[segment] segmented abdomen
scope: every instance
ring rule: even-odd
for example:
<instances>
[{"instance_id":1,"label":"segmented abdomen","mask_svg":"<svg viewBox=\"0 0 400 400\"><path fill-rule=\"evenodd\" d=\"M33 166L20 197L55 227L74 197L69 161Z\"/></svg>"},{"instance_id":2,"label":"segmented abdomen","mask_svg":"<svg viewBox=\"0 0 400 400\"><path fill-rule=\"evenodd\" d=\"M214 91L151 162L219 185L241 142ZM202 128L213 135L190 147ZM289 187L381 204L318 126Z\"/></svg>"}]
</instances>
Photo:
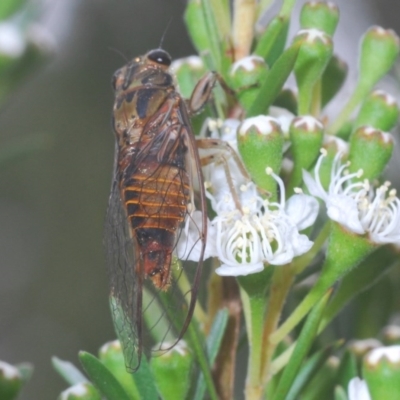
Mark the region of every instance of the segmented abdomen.
<instances>
[{"instance_id":1,"label":"segmented abdomen","mask_svg":"<svg viewBox=\"0 0 400 400\"><path fill-rule=\"evenodd\" d=\"M124 200L132 231L138 244L141 257L144 262L144 272L148 276L160 275L160 280L157 286L162 287L168 284L171 255L176 244L178 229L184 221L187 213L187 207L190 200L190 189L188 175L186 171L176 166L165 163L161 164L154 160L149 160L141 165L126 182L123 188Z\"/></svg>"},{"instance_id":2,"label":"segmented abdomen","mask_svg":"<svg viewBox=\"0 0 400 400\"><path fill-rule=\"evenodd\" d=\"M125 202L129 219L133 230L148 228L164 229L174 234L186 216L187 206L190 199L190 190L187 172L177 167L166 164L159 164L155 162L145 162L131 177L124 186Z\"/></svg>"}]
</instances>

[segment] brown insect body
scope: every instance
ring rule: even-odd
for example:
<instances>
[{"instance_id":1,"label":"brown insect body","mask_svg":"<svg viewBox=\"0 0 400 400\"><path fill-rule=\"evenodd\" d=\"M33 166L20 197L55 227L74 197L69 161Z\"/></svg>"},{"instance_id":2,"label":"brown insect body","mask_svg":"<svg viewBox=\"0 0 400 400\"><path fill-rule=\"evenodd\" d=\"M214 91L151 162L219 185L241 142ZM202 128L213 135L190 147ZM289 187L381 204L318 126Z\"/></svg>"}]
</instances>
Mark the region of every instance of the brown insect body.
<instances>
[{"instance_id":1,"label":"brown insect body","mask_svg":"<svg viewBox=\"0 0 400 400\"><path fill-rule=\"evenodd\" d=\"M185 102L177 92L171 75L168 71L172 58L163 50L157 49L134 59L116 72L113 79L115 98L112 123L116 138L114 173L106 219L105 240L110 287L110 302L115 328L122 345L128 370L135 371L139 367L143 350L154 350L151 336L143 333L144 319L149 330L157 331L162 328L163 334L157 351L165 351L182 338L191 320L195 307L205 248L207 221L206 202L200 160ZM173 275L170 266L179 242L183 244L180 256L183 260L193 259L195 264L188 289L183 293L178 284L184 269L178 267ZM212 90L214 75L212 74L197 85L189 105L191 112L198 111ZM179 241L184 227L194 228L194 241L187 238ZM201 223L196 223L191 214L195 209L202 212ZM197 256L190 257L195 247ZM194 196L194 187L198 189L198 196Z\"/></svg>"},{"instance_id":2,"label":"brown insect body","mask_svg":"<svg viewBox=\"0 0 400 400\"><path fill-rule=\"evenodd\" d=\"M132 231L143 265L145 278L150 277L156 287L167 290L170 279L170 268L172 255L176 242L178 229L184 222L190 197L190 183L185 160L188 148L181 131L186 128L182 123L182 113L186 112L182 105L182 99L175 91L171 75L166 70L167 65L157 63L150 60L147 55L136 59L116 73L115 78L116 99L114 107L113 122L118 144L118 163L120 190Z\"/></svg>"}]
</instances>

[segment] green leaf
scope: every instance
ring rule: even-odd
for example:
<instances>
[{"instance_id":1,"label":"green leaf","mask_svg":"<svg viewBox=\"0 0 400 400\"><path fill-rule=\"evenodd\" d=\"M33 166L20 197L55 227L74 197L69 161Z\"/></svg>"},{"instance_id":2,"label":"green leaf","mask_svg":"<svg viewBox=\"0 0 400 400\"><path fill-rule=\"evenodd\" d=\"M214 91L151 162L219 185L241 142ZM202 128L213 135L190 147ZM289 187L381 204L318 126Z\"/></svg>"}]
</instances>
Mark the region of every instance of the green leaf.
<instances>
[{"instance_id":1,"label":"green leaf","mask_svg":"<svg viewBox=\"0 0 400 400\"><path fill-rule=\"evenodd\" d=\"M214 362L218 353L223 337L228 320L229 315L228 311L225 307L224 309L218 311L216 315L208 337L207 338L207 350L211 364Z\"/></svg>"},{"instance_id":2,"label":"green leaf","mask_svg":"<svg viewBox=\"0 0 400 400\"><path fill-rule=\"evenodd\" d=\"M100 392L109 400L132 400L133 398L128 395L117 380L105 366L96 357L89 353L81 351L79 355L80 360L85 371L93 383Z\"/></svg>"},{"instance_id":3,"label":"green leaf","mask_svg":"<svg viewBox=\"0 0 400 400\"><path fill-rule=\"evenodd\" d=\"M141 361L140 367L133 375L136 387L139 393L142 400L153 399L157 399L158 395L153 376L149 365L146 357L142 356Z\"/></svg>"},{"instance_id":4,"label":"green leaf","mask_svg":"<svg viewBox=\"0 0 400 400\"><path fill-rule=\"evenodd\" d=\"M193 351L196 357L200 367L201 371L203 374L205 383L209 393L210 398L213 400L217 400L218 397L214 383L212 379L210 363L207 356L202 344L202 335L197 325L196 321L192 320L188 328L188 340Z\"/></svg>"},{"instance_id":5,"label":"green leaf","mask_svg":"<svg viewBox=\"0 0 400 400\"><path fill-rule=\"evenodd\" d=\"M296 377L292 386L285 400L295 400L300 398L300 394L302 390L312 378L317 371L324 365L328 358L331 354L333 346L331 345L315 353L305 362L300 371Z\"/></svg>"},{"instance_id":6,"label":"green leaf","mask_svg":"<svg viewBox=\"0 0 400 400\"><path fill-rule=\"evenodd\" d=\"M298 339L297 343L289 362L286 367L279 382L278 387L274 394L273 400L285 400L288 393L300 369L301 365L311 346L317 334L318 327L325 307L331 293L330 289L312 310L306 321Z\"/></svg>"},{"instance_id":7,"label":"green leaf","mask_svg":"<svg viewBox=\"0 0 400 400\"><path fill-rule=\"evenodd\" d=\"M355 354L351 352L348 347L341 358L340 364L336 376L336 383L341 385L343 387L347 388L350 381L354 377L358 376L358 371L357 360Z\"/></svg>"},{"instance_id":8,"label":"green leaf","mask_svg":"<svg viewBox=\"0 0 400 400\"><path fill-rule=\"evenodd\" d=\"M282 54L274 64L266 78L260 87L259 94L247 113L247 117L256 116L261 114L265 114L269 107L277 97L281 91L283 85L292 71L298 55L300 44L293 44Z\"/></svg>"},{"instance_id":9,"label":"green leaf","mask_svg":"<svg viewBox=\"0 0 400 400\"><path fill-rule=\"evenodd\" d=\"M52 364L54 368L64 379L68 384L73 385L83 382L87 382L87 379L77 367L70 362L62 360L57 357L53 356L52 359Z\"/></svg>"},{"instance_id":10,"label":"green leaf","mask_svg":"<svg viewBox=\"0 0 400 400\"><path fill-rule=\"evenodd\" d=\"M322 75L321 94L321 106L323 107L335 96L342 86L347 76L348 70L347 64L334 54L329 61L327 66Z\"/></svg>"},{"instance_id":11,"label":"green leaf","mask_svg":"<svg viewBox=\"0 0 400 400\"><path fill-rule=\"evenodd\" d=\"M288 20L280 16L276 16L271 20L266 28L259 38L255 49L253 53L262 57L267 61L270 66L274 63L271 60L276 61L275 54L280 54L283 50L285 44L289 22ZM276 50L280 48L280 53ZM273 57L269 54L274 54L274 57ZM279 43L279 46L276 44Z\"/></svg>"},{"instance_id":12,"label":"green leaf","mask_svg":"<svg viewBox=\"0 0 400 400\"><path fill-rule=\"evenodd\" d=\"M211 365L214 363L220 347L224 334L228 320L228 309L223 309L218 311L213 322L210 332L209 336L207 338L206 342L209 359ZM197 386L196 393L194 400L199 400L203 399L206 387L203 375L200 375Z\"/></svg>"}]
</instances>

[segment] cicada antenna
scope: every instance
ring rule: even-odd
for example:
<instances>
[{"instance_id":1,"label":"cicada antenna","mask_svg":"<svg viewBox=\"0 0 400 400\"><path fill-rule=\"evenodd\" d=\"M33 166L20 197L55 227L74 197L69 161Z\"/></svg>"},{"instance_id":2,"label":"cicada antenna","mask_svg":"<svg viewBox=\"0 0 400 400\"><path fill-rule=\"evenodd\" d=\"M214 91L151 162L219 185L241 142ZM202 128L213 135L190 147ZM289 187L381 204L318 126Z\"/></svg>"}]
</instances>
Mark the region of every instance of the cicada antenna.
<instances>
[{"instance_id":1,"label":"cicada antenna","mask_svg":"<svg viewBox=\"0 0 400 400\"><path fill-rule=\"evenodd\" d=\"M172 22L173 18L174 17L171 17L164 31L160 41L159 48L162 49L162 44L163 46L164 39L169 28Z\"/></svg>"},{"instance_id":2,"label":"cicada antenna","mask_svg":"<svg viewBox=\"0 0 400 400\"><path fill-rule=\"evenodd\" d=\"M113 51L114 52L122 57L126 63L130 61L129 60L123 52L116 48L110 47L108 47L109 52L110 51Z\"/></svg>"}]
</instances>

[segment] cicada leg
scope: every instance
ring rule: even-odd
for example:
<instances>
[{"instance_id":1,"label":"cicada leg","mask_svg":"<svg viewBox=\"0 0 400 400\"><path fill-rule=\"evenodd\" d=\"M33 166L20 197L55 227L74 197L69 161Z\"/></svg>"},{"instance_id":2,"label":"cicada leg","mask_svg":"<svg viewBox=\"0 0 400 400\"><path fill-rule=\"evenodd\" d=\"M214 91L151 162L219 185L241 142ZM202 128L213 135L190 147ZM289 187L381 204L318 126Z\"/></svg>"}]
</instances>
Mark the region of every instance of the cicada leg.
<instances>
[{"instance_id":1,"label":"cicada leg","mask_svg":"<svg viewBox=\"0 0 400 400\"><path fill-rule=\"evenodd\" d=\"M190 115L195 115L202 111L205 105L209 100L212 94L212 91L217 81L226 93L232 96L236 93L230 88L228 86L222 77L216 72L209 72L199 80L196 85L194 89L190 98L187 103L188 110Z\"/></svg>"},{"instance_id":2,"label":"cicada leg","mask_svg":"<svg viewBox=\"0 0 400 400\"><path fill-rule=\"evenodd\" d=\"M251 179L236 151L225 141L218 139L205 138L196 140L197 147L204 150L215 151L214 153L200 157L201 165L204 166L215 163L223 166L227 181L236 206L241 212L241 207L238 195L235 189L231 173L228 166L228 159L233 159L242 175L246 180L250 181Z\"/></svg>"},{"instance_id":3,"label":"cicada leg","mask_svg":"<svg viewBox=\"0 0 400 400\"><path fill-rule=\"evenodd\" d=\"M240 172L246 180L251 180L241 160L238 155L227 142L219 139L203 138L205 139L196 139L196 144L199 149L214 151L213 153L201 157L201 166L205 166L214 163L222 165L236 206L240 211L241 209L239 198L236 192L231 174L228 165L228 158L232 158L238 167ZM209 72L202 78L197 83L187 104L189 113L192 115L199 113L210 99L214 87L217 81L227 94L234 95L234 91L228 87L226 83L218 73L214 72Z\"/></svg>"}]
</instances>

